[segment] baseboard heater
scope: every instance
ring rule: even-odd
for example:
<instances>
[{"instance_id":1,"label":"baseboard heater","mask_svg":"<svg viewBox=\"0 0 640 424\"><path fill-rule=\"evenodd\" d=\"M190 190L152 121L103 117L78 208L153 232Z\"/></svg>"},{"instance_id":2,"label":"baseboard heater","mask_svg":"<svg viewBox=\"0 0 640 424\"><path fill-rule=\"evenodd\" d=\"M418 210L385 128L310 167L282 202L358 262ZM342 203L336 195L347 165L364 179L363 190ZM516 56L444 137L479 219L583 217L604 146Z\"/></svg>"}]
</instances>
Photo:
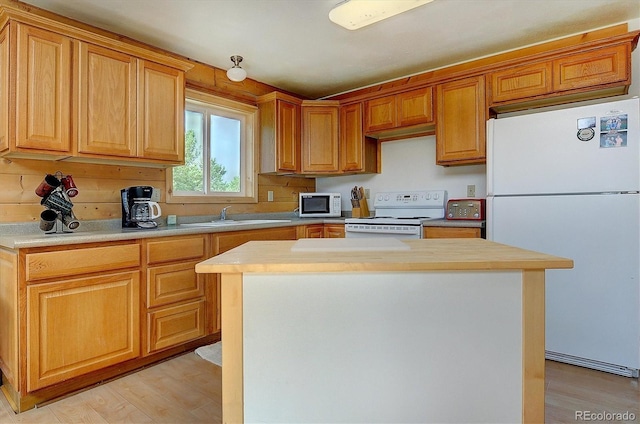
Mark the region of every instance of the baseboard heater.
<instances>
[{"instance_id":1,"label":"baseboard heater","mask_svg":"<svg viewBox=\"0 0 640 424\"><path fill-rule=\"evenodd\" d=\"M627 377L635 378L639 378L639 370L622 366L599 361L574 356L550 351L545 351L545 358L551 360L597 370L615 374Z\"/></svg>"}]
</instances>

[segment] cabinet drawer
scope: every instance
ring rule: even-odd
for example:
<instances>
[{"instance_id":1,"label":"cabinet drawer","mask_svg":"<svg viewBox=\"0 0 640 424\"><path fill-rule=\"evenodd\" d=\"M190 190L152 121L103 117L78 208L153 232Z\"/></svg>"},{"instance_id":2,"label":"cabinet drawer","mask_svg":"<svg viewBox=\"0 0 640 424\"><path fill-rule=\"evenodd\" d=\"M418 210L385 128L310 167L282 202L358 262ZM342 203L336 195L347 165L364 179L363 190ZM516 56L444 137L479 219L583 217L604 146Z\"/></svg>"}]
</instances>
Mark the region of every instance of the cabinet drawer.
<instances>
[{"instance_id":1,"label":"cabinet drawer","mask_svg":"<svg viewBox=\"0 0 640 424\"><path fill-rule=\"evenodd\" d=\"M148 313L148 346L147 353L162 349L204 336L205 334L205 301L201 300L184 304L161 309Z\"/></svg>"},{"instance_id":2,"label":"cabinet drawer","mask_svg":"<svg viewBox=\"0 0 640 424\"><path fill-rule=\"evenodd\" d=\"M481 238L481 228L461 227L424 227L423 232L424 238Z\"/></svg>"},{"instance_id":3,"label":"cabinet drawer","mask_svg":"<svg viewBox=\"0 0 640 424\"><path fill-rule=\"evenodd\" d=\"M147 260L147 264L151 265L165 262L176 261L194 260L204 258L206 251L205 235L197 235L193 236L158 239L151 239L146 242Z\"/></svg>"},{"instance_id":4,"label":"cabinet drawer","mask_svg":"<svg viewBox=\"0 0 640 424\"><path fill-rule=\"evenodd\" d=\"M204 287L203 280L206 275L199 275L195 273L195 265L197 261L182 264L168 265L148 269L147 274L147 304L149 308L191 299L198 297L204 296Z\"/></svg>"},{"instance_id":5,"label":"cabinet drawer","mask_svg":"<svg viewBox=\"0 0 640 424\"><path fill-rule=\"evenodd\" d=\"M76 275L134 267L140 266L140 244L123 244L109 246L71 249L42 252L27 253L25 257L26 281L33 281L61 277L70 277Z\"/></svg>"}]
</instances>

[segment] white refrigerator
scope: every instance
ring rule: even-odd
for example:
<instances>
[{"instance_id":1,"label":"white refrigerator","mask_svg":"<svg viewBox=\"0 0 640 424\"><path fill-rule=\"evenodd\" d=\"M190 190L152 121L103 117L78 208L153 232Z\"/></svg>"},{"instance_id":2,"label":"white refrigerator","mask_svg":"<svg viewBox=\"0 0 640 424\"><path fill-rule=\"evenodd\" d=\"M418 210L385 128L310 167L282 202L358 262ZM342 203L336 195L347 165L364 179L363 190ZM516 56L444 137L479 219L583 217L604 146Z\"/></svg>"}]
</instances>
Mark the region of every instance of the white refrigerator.
<instances>
[{"instance_id":1,"label":"white refrigerator","mask_svg":"<svg viewBox=\"0 0 640 424\"><path fill-rule=\"evenodd\" d=\"M628 376L638 376L640 360L640 102L638 98L488 120L487 129L487 239L502 243L574 259L573 270L547 270L546 275L546 358Z\"/></svg>"}]
</instances>

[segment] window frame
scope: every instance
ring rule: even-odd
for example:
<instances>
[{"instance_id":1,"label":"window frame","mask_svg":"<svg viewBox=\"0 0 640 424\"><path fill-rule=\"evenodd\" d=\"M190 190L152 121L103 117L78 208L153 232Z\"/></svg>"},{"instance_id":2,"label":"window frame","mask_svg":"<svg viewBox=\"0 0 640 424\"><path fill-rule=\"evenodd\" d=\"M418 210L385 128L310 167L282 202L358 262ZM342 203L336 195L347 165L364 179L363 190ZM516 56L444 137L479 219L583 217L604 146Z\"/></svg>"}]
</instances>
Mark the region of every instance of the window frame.
<instances>
[{"instance_id":1,"label":"window frame","mask_svg":"<svg viewBox=\"0 0 640 424\"><path fill-rule=\"evenodd\" d=\"M191 89L185 89L185 104L184 111L187 111L187 102L193 102L195 106L226 111L244 116L244 128L241 128L241 170L240 174L242 188L240 193L217 192L199 195L173 195L173 168L168 168L166 174L167 195L165 199L167 203L211 204L258 203L259 132L258 123L258 107ZM208 137L209 129L209 123L207 123L205 137ZM223 113L218 116L227 116Z\"/></svg>"}]
</instances>

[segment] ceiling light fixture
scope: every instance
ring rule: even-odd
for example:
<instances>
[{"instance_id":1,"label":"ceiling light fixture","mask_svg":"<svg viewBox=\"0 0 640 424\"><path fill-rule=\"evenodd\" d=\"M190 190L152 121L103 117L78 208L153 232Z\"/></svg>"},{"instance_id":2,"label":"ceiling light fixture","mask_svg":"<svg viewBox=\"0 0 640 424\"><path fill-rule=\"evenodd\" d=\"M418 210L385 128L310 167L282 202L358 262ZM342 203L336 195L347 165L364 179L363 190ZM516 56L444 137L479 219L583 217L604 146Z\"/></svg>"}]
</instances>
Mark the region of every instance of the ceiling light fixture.
<instances>
[{"instance_id":1,"label":"ceiling light fixture","mask_svg":"<svg viewBox=\"0 0 640 424\"><path fill-rule=\"evenodd\" d=\"M239 63L243 61L243 56L235 55L230 58L235 65L227 71L227 76L230 80L235 82L239 82L243 81L246 77L247 73L244 69L239 66Z\"/></svg>"},{"instance_id":2,"label":"ceiling light fixture","mask_svg":"<svg viewBox=\"0 0 640 424\"><path fill-rule=\"evenodd\" d=\"M428 3L434 0L346 0L331 10L329 14L329 19L333 22L347 29L352 30L358 29L363 27L391 17Z\"/></svg>"}]
</instances>

